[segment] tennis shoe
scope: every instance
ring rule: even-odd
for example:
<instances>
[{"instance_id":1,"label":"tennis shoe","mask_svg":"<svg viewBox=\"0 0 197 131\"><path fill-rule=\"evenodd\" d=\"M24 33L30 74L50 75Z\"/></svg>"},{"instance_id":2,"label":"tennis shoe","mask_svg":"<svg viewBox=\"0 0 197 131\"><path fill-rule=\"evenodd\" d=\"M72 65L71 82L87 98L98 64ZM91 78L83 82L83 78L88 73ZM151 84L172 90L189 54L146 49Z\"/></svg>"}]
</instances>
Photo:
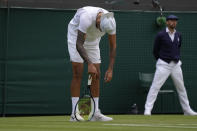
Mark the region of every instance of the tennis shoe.
<instances>
[{"instance_id":1,"label":"tennis shoe","mask_svg":"<svg viewBox=\"0 0 197 131\"><path fill-rule=\"evenodd\" d=\"M98 111L96 111L90 121L112 121L113 119L113 118L103 115L100 111L99 109Z\"/></svg>"},{"instance_id":2,"label":"tennis shoe","mask_svg":"<svg viewBox=\"0 0 197 131\"><path fill-rule=\"evenodd\" d=\"M84 120L80 115L79 113L76 113L76 117L75 116L73 113L70 118L70 122L85 121ZM77 117L77 120L76 118Z\"/></svg>"}]
</instances>

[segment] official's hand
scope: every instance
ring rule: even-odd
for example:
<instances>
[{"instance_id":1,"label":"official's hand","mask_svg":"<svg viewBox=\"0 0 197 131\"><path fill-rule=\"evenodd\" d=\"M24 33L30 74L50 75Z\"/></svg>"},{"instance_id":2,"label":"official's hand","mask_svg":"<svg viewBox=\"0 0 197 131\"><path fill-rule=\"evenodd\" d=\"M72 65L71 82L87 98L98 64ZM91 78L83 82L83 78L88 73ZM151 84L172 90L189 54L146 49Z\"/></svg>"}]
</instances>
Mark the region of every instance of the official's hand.
<instances>
[{"instance_id":1,"label":"official's hand","mask_svg":"<svg viewBox=\"0 0 197 131\"><path fill-rule=\"evenodd\" d=\"M105 74L104 80L106 81L104 82L110 82L112 78L113 72L112 70L108 69Z\"/></svg>"},{"instance_id":2,"label":"official's hand","mask_svg":"<svg viewBox=\"0 0 197 131\"><path fill-rule=\"evenodd\" d=\"M91 77L96 77L98 73L96 67L95 68L94 64L90 63L92 64L88 64L88 74L91 74Z\"/></svg>"}]
</instances>

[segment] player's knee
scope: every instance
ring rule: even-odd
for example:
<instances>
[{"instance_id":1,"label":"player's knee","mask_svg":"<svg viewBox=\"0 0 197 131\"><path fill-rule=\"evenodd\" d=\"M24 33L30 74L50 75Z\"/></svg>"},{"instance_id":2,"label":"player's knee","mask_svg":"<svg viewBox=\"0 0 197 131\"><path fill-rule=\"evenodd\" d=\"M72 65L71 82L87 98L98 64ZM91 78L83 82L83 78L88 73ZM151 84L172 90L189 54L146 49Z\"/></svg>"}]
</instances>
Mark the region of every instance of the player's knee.
<instances>
[{"instance_id":1,"label":"player's knee","mask_svg":"<svg viewBox=\"0 0 197 131\"><path fill-rule=\"evenodd\" d=\"M99 70L97 73L97 79L100 80L100 76L101 74Z\"/></svg>"},{"instance_id":2,"label":"player's knee","mask_svg":"<svg viewBox=\"0 0 197 131\"><path fill-rule=\"evenodd\" d=\"M80 72L73 72L73 79L80 80L82 79L82 74L84 73Z\"/></svg>"},{"instance_id":3,"label":"player's knee","mask_svg":"<svg viewBox=\"0 0 197 131\"><path fill-rule=\"evenodd\" d=\"M82 79L83 71L83 66L79 65L74 65L73 63L73 72L72 76L73 74L73 79L81 80Z\"/></svg>"}]
</instances>

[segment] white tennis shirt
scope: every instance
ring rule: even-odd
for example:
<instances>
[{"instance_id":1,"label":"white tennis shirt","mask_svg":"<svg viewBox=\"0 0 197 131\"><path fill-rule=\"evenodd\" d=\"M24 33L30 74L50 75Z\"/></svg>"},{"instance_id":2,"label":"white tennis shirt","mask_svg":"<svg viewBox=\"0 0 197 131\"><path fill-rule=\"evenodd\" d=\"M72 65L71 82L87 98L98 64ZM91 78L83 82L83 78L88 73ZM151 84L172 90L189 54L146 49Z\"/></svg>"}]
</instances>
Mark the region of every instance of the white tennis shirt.
<instances>
[{"instance_id":1,"label":"white tennis shirt","mask_svg":"<svg viewBox=\"0 0 197 131\"><path fill-rule=\"evenodd\" d=\"M67 28L70 30L72 37L72 39L77 39L77 35L78 31L76 30L79 30L84 33L86 33L86 39L84 45L87 46L92 46L99 45L100 40L101 38L105 33L106 32L102 32L97 28L96 27L96 19L97 15L99 12L108 13L108 11L104 9L97 7L86 6L86 7L81 8L77 10L77 12L73 18L70 22L69 24L70 28ZM114 34L117 32L115 31L114 31L110 34ZM76 42L73 42L73 44L76 44ZM68 39L70 39L69 37Z\"/></svg>"}]
</instances>

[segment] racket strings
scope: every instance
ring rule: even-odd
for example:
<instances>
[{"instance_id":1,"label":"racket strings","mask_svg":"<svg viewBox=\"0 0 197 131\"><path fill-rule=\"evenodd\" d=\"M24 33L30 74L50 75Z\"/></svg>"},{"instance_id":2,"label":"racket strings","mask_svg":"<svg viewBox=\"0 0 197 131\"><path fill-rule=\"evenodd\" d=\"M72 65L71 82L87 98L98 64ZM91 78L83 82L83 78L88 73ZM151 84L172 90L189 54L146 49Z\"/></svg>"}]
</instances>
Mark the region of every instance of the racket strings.
<instances>
[{"instance_id":1,"label":"racket strings","mask_svg":"<svg viewBox=\"0 0 197 131\"><path fill-rule=\"evenodd\" d=\"M85 120L88 121L86 120L90 120L93 114L94 110L94 106L93 103L94 105L92 98L87 96L83 96L85 97L79 100L77 108L78 108L77 111L78 109L78 113L80 116L81 117Z\"/></svg>"}]
</instances>

